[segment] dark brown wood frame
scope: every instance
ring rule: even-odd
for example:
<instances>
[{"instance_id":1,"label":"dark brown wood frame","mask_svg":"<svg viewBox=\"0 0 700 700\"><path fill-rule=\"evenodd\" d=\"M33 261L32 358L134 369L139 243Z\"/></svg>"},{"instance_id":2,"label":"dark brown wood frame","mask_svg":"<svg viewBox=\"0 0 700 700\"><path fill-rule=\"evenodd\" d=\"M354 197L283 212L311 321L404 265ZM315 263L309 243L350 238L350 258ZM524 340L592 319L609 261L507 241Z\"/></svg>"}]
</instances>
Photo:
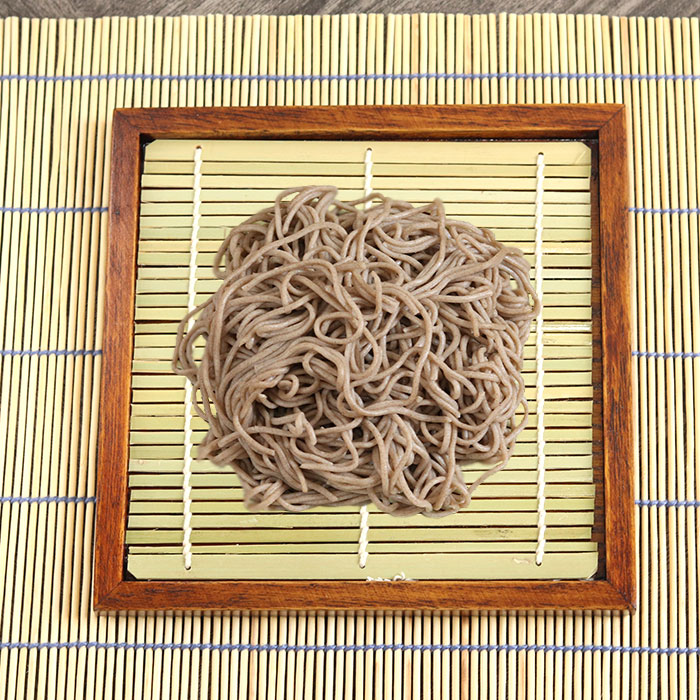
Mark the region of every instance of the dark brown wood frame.
<instances>
[{"instance_id":1,"label":"dark brown wood frame","mask_svg":"<svg viewBox=\"0 0 700 700\"><path fill-rule=\"evenodd\" d=\"M634 609L636 602L633 496L633 427L630 312L630 252L628 234L628 175L626 121L623 105L490 105L468 106L196 108L115 110L113 123L111 193L103 351L102 396L99 429L99 460L94 592L94 605L97 610L136 609ZM601 312L604 535L605 555L604 578L587 581L441 581L373 582L339 580L203 581L128 580L125 565L125 537L128 503L129 424L142 144L156 138L297 139L587 139L597 141L599 192L598 210L592 216L599 221L600 304Z\"/></svg>"}]
</instances>

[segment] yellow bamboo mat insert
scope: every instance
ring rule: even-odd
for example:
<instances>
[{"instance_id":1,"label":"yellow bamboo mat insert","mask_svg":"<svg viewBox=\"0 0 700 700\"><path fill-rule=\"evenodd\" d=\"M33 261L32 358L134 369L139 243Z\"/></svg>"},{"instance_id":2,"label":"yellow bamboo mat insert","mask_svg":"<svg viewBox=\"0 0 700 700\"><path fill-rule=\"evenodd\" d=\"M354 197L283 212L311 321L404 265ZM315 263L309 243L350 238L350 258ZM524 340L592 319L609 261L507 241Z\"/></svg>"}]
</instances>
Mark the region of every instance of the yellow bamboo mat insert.
<instances>
[{"instance_id":1,"label":"yellow bamboo mat insert","mask_svg":"<svg viewBox=\"0 0 700 700\"><path fill-rule=\"evenodd\" d=\"M325 579L405 576L424 579L587 578L597 571L597 545L592 539L594 508L592 419L591 244L591 149L581 142L436 142L202 141L157 140L145 147L140 216L129 466L128 569L136 578L294 578ZM445 202L446 213L492 229L499 240L522 248L534 269L536 177L538 154L543 155L543 299L545 422L545 500L537 501L537 423L534 325L523 368L531 417L508 467L478 489L468 509L446 518L395 518L370 507L367 564L361 568L358 556L361 516L359 507L315 509L304 513L251 513L245 508L238 479L231 470L204 461L192 463L192 566L186 571L183 554L183 456L186 448L194 455L207 427L193 412L191 445L186 441L184 381L171 370L177 323L187 313L194 192L194 152L201 147L201 172L196 195L199 201L196 300L199 304L220 285L211 270L214 254L232 226L272 203L279 189L313 184L336 185L343 200L361 198L366 186L420 206L438 196ZM535 562L538 534L538 504L546 511L545 554L539 567ZM489 466L476 462L465 467L467 484Z\"/></svg>"},{"instance_id":2,"label":"yellow bamboo mat insert","mask_svg":"<svg viewBox=\"0 0 700 700\"><path fill-rule=\"evenodd\" d=\"M498 700L698 698L698 482L700 475L700 283L698 234L700 119L700 22L696 19L645 19L571 15L436 15L121 18L88 20L0 20L0 298L2 343L0 398L0 697L62 700L188 698L431 698ZM634 385L629 387L638 405L636 479L639 606L637 612L517 613L153 613L96 615L91 608L96 429L99 404L103 291L112 108L126 106L298 104L309 103L625 102L631 135L632 239L634 263Z\"/></svg>"}]
</instances>

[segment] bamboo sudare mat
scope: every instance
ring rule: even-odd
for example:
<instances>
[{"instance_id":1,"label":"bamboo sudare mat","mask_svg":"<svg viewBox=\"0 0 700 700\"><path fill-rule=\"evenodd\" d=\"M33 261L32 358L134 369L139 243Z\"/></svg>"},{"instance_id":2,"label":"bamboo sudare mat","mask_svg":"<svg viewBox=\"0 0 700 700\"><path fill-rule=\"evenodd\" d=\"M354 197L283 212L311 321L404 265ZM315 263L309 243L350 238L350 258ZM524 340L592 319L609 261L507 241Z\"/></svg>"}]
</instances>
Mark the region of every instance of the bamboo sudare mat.
<instances>
[{"instance_id":1,"label":"bamboo sudare mat","mask_svg":"<svg viewBox=\"0 0 700 700\"><path fill-rule=\"evenodd\" d=\"M0 25L0 177L1 182L0 307L4 310L0 414L2 499L0 513L0 698L307 698L698 698L698 575L697 482L700 477L700 287L698 232L700 109L700 25L698 20L600 18L593 16L411 16L142 18L73 21L3 20ZM450 613L92 614L90 598L104 250L111 111L113 107L204 104L440 102L626 102L633 154L631 221L635 261L635 384L629 388L638 403L636 470L639 603L638 613Z\"/></svg>"},{"instance_id":2,"label":"bamboo sudare mat","mask_svg":"<svg viewBox=\"0 0 700 700\"><path fill-rule=\"evenodd\" d=\"M593 535L595 502L593 459L593 387L591 309L591 148L577 141L525 142L203 141L158 139L144 147L137 274L129 468L130 500L126 538L128 571L137 579L352 579L407 577L414 579L581 579L595 575L598 565L598 546ZM370 507L365 529L359 507L315 509L304 513L250 513L243 504L239 481L233 472L205 460L192 462L192 567L183 558L183 456L187 450L194 455L207 427L187 403L184 380L171 372L176 327L190 305L199 304L220 285L211 270L214 255L230 228L272 201L280 188L314 184L339 185L342 200L358 199L367 188L419 205L439 195L449 216L464 218L493 230L498 239L521 249L543 279L543 329L546 354L543 358L545 499L538 498L535 325L526 347L523 371L532 416L506 469L478 489L469 508L446 519L395 518ZM538 186L542 194L543 252L540 273L536 269L534 213ZM540 508L545 516L545 557L535 566ZM195 259L191 259L193 197L199 204ZM467 484L490 467L474 462L464 469ZM188 298L190 269L196 269L195 300ZM360 534L367 540L367 558L358 556ZM192 417L192 437L184 421L187 409ZM540 154L543 164L541 181L535 177Z\"/></svg>"}]
</instances>

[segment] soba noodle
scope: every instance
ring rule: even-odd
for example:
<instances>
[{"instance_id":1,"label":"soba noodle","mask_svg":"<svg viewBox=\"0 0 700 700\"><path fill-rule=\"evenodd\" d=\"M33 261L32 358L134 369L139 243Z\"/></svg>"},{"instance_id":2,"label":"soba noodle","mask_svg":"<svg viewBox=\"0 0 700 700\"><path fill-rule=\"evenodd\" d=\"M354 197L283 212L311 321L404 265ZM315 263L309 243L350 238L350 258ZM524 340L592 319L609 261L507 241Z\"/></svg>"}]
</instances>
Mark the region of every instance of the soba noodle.
<instances>
[{"instance_id":1,"label":"soba noodle","mask_svg":"<svg viewBox=\"0 0 700 700\"><path fill-rule=\"evenodd\" d=\"M446 218L441 200L418 208L377 194L349 203L338 201L336 188L319 186L285 190L272 207L262 210L231 231L215 257L214 272L222 281L220 289L180 322L173 369L191 381L198 396L197 411L210 427L198 450L198 458L233 467L242 482L247 507L260 510L278 508L297 512L314 506L374 503L380 510L397 515L448 515L468 505L475 486L504 466L528 417L521 368L524 343L539 305L529 280L529 266L519 250L502 246L489 230ZM494 465L468 487L464 481L460 465L477 459Z\"/></svg>"}]
</instances>

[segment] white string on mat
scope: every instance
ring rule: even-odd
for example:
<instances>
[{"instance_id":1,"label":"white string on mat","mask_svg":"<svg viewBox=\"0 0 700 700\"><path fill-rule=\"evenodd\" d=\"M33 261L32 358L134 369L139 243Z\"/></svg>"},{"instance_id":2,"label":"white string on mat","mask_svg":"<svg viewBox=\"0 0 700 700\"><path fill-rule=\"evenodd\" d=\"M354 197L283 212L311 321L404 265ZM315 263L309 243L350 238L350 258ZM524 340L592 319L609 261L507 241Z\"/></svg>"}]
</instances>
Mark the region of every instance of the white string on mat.
<instances>
[{"instance_id":1,"label":"white string on mat","mask_svg":"<svg viewBox=\"0 0 700 700\"><path fill-rule=\"evenodd\" d=\"M536 319L536 404L537 426L537 543L535 553L535 562L538 566L542 564L546 542L546 513L545 490L546 475L545 470L545 438L544 421L545 417L544 394L544 371L543 306ZM545 162L543 153L539 153L537 157L535 211L535 290L538 299L543 300L543 264L542 260L543 226L544 172Z\"/></svg>"},{"instance_id":2,"label":"white string on mat","mask_svg":"<svg viewBox=\"0 0 700 700\"><path fill-rule=\"evenodd\" d=\"M360 568L365 568L368 557L368 553L367 548L368 544L369 522L369 513L367 505L363 505L360 510L360 514L361 518L360 527L358 547L358 558Z\"/></svg>"},{"instance_id":3,"label":"white string on mat","mask_svg":"<svg viewBox=\"0 0 700 700\"><path fill-rule=\"evenodd\" d=\"M358 547L358 561L360 568L365 568L368 557L367 545L368 547L369 521L369 511L367 506L363 505L360 510L360 525ZM372 157L372 148L367 148L365 154L364 163L365 167L364 172L364 196L369 196L372 191L372 168L373 164Z\"/></svg>"},{"instance_id":4,"label":"white string on mat","mask_svg":"<svg viewBox=\"0 0 700 700\"><path fill-rule=\"evenodd\" d=\"M369 196L372 191L372 170L373 164L372 157L373 153L371 148L367 148L366 150L364 162L365 167L364 174L364 196Z\"/></svg>"},{"instance_id":5,"label":"white string on mat","mask_svg":"<svg viewBox=\"0 0 700 700\"><path fill-rule=\"evenodd\" d=\"M410 581L414 580L407 577L403 571L397 574L391 578L377 577L367 577L366 581L385 582Z\"/></svg>"},{"instance_id":6,"label":"white string on mat","mask_svg":"<svg viewBox=\"0 0 700 700\"><path fill-rule=\"evenodd\" d=\"M192 431L193 393L191 382L187 381L185 385L184 418L184 437L183 482L183 532L182 549L185 569L190 571L192 564L191 538L192 534L191 520L192 516L191 478L193 439ZM192 230L190 244L188 299L187 305L188 313L194 310L196 306L196 297L195 288L197 277L197 258L198 238L201 214L201 185L202 149L198 145L194 152L194 166ZM188 332L191 328L195 319L190 318L188 322Z\"/></svg>"}]
</instances>

